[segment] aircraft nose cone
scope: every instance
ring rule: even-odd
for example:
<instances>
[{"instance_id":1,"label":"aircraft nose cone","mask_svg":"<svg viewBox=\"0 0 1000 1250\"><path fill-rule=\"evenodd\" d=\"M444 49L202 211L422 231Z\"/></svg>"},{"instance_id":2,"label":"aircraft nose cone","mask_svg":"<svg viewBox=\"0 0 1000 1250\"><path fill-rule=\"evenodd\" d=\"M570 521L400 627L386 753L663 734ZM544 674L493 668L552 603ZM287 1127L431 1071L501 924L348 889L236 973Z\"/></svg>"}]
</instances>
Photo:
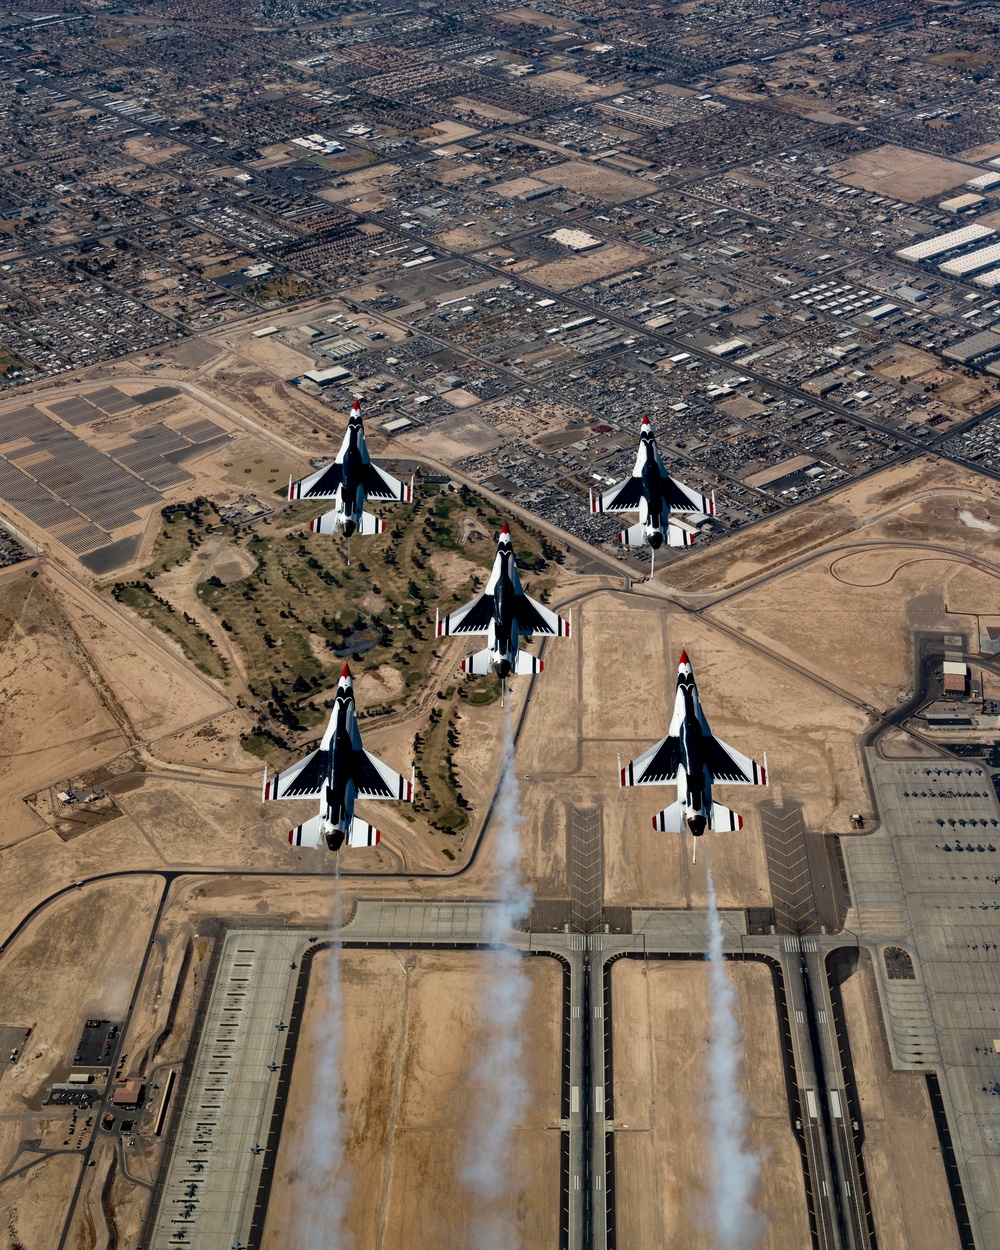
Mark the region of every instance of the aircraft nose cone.
<instances>
[{"instance_id":1,"label":"aircraft nose cone","mask_svg":"<svg viewBox=\"0 0 1000 1250\"><path fill-rule=\"evenodd\" d=\"M663 536L661 532L657 531L652 531L649 536L649 545L655 550L661 548L663 541Z\"/></svg>"},{"instance_id":2,"label":"aircraft nose cone","mask_svg":"<svg viewBox=\"0 0 1000 1250\"><path fill-rule=\"evenodd\" d=\"M346 520L343 525L343 531L346 537L352 536L356 530L356 523L352 520Z\"/></svg>"}]
</instances>

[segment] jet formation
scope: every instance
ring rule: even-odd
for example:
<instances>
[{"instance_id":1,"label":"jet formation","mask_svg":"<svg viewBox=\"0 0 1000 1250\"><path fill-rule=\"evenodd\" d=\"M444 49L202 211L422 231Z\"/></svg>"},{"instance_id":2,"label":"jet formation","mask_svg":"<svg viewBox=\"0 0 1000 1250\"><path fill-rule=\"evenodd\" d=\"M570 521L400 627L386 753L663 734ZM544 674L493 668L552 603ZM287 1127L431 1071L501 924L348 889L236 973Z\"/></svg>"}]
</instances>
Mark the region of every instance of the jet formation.
<instances>
[{"instance_id":1,"label":"jet formation","mask_svg":"<svg viewBox=\"0 0 1000 1250\"><path fill-rule=\"evenodd\" d=\"M590 493L591 511L595 513L618 513L639 512L639 522L618 533L618 542L629 547L648 545L651 549L651 559L655 562L655 553L665 542L668 547L691 546L696 532L696 524L715 514L715 495L704 496L669 475L659 453L648 416L643 416L640 429L640 440L632 475L599 494Z\"/></svg>"},{"instance_id":2,"label":"jet formation","mask_svg":"<svg viewBox=\"0 0 1000 1250\"><path fill-rule=\"evenodd\" d=\"M353 848L378 844L380 831L354 813L356 799L413 801L414 776L408 781L364 749L358 727L350 669L344 665L327 728L318 748L297 763L269 777L264 772L263 800L320 798L319 814L288 833L293 846L324 847L336 853L345 842ZM713 799L714 785L767 785L767 768L714 736L706 719L686 650L680 655L673 715L666 737L620 769L620 787L675 784L677 799L651 819L658 832L691 833L697 855L697 839L707 831L742 829L743 817ZM509 525L502 524L495 559L485 589L465 605L443 616L436 614L435 636L485 635L488 646L463 658L460 669L467 674L498 675L503 704L509 676L541 673L543 660L522 648L537 635L570 638L573 623L527 595L520 582ZM648 417L643 417L633 475L597 495L591 492L591 508L594 513L638 511L639 522L618 534L624 546L649 545L653 553L663 545L678 547L691 545L698 523L715 514L715 495L704 496L668 475L659 454ZM364 510L367 498L411 502L413 489L372 464L366 445L359 401L355 398L344 440L334 461L289 487L289 499L335 499L334 510L312 521L311 531L326 534L383 534L385 522Z\"/></svg>"},{"instance_id":3,"label":"jet formation","mask_svg":"<svg viewBox=\"0 0 1000 1250\"><path fill-rule=\"evenodd\" d=\"M436 616L436 636L465 635L487 635L488 646L462 660L461 668L464 673L484 675L494 671L501 681L501 702L505 700L507 676L536 674L543 670L545 662L521 648L521 641L530 641L534 634L571 637L571 619L563 618L526 594L520 582L508 524L504 523L498 539L498 548L490 577L483 592L467 604L443 617Z\"/></svg>"},{"instance_id":4,"label":"jet formation","mask_svg":"<svg viewBox=\"0 0 1000 1250\"><path fill-rule=\"evenodd\" d=\"M354 814L355 799L413 801L414 779L405 779L364 749L357 721L350 666L344 664L329 722L318 748L290 767L264 779L262 800L320 798L318 815L289 831L288 840L292 846L324 847L336 852L345 841L352 847L374 846L380 841L380 830Z\"/></svg>"},{"instance_id":5,"label":"jet formation","mask_svg":"<svg viewBox=\"0 0 1000 1250\"><path fill-rule=\"evenodd\" d=\"M310 525L312 532L331 535L342 534L349 539L353 534L372 535L384 533L386 526L381 518L364 510L367 500L411 502L413 482L403 483L372 463L366 443L359 399L355 398L342 444L334 460L298 482L289 479L288 501L306 499L335 500L333 509L313 520Z\"/></svg>"},{"instance_id":6,"label":"jet formation","mask_svg":"<svg viewBox=\"0 0 1000 1250\"><path fill-rule=\"evenodd\" d=\"M702 708L687 650L682 650L679 661L674 711L667 736L620 770L620 787L668 784L676 784L677 800L652 818L653 828L661 832L683 832L686 828L694 838L694 859L697 852L697 840L707 829L735 831L743 828L743 817L713 799L714 783L734 785L767 785L766 756L764 766L742 754L713 735Z\"/></svg>"}]
</instances>

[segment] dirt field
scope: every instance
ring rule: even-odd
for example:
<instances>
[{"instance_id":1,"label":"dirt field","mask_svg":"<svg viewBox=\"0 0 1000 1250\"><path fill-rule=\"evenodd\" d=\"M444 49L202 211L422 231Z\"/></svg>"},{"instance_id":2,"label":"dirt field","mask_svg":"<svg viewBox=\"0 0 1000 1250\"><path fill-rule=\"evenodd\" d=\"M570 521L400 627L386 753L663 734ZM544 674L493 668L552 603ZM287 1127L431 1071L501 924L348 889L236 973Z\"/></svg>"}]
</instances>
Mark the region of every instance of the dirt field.
<instances>
[{"instance_id":1,"label":"dirt field","mask_svg":"<svg viewBox=\"0 0 1000 1250\"><path fill-rule=\"evenodd\" d=\"M616 1205L619 1244L629 1247L665 1245L708 1250L716 1244L706 1217L708 1160L704 1156L708 1001L705 963L619 960L612 969ZM790 1125L770 971L761 965L729 963L728 972L740 992L739 1010L745 1048L744 1079L754 1110L750 1144L765 1156L759 1208L769 1219L761 1250L795 1250L809 1246L809 1227L800 1157Z\"/></svg>"},{"instance_id":2,"label":"dirt field","mask_svg":"<svg viewBox=\"0 0 1000 1250\"><path fill-rule=\"evenodd\" d=\"M546 180L593 197L602 203L612 204L649 194L650 184L623 174L619 174L584 161L569 161L564 164L549 167L546 171Z\"/></svg>"},{"instance_id":3,"label":"dirt field","mask_svg":"<svg viewBox=\"0 0 1000 1250\"><path fill-rule=\"evenodd\" d=\"M478 1121L469 1093L476 1057L485 1046L479 1003L491 985L489 952L392 952L347 950L342 955L344 1046L341 1067L351 1192L346 1221L355 1245L405 1245L413 1250L464 1250L475 1241L477 1205L458 1176L469 1135L491 1129ZM512 1221L517 1244L532 1248L552 1245L558 1240L560 1113L561 970L556 961L536 959L525 965L534 989L524 1022L524 1050L530 1057L530 1106L515 1130L501 1212ZM330 959L322 954L314 962L309 1002L298 1049L263 1244L265 1250L304 1250L295 1233L300 1170L316 1161L298 1162L306 1117L317 1112L313 1091L316 1066L325 1062L317 1025L324 1015L324 981Z\"/></svg>"},{"instance_id":4,"label":"dirt field","mask_svg":"<svg viewBox=\"0 0 1000 1250\"><path fill-rule=\"evenodd\" d=\"M592 83L583 75L564 70L556 70L534 77L531 81L534 86L551 89L585 102L612 96L627 89L627 84L623 82L608 84Z\"/></svg>"},{"instance_id":5,"label":"dirt field","mask_svg":"<svg viewBox=\"0 0 1000 1250\"><path fill-rule=\"evenodd\" d=\"M855 155L829 169L830 176L851 185L913 203L932 196L936 196L959 186L982 171L973 166L913 151L893 145L887 145Z\"/></svg>"},{"instance_id":6,"label":"dirt field","mask_svg":"<svg viewBox=\"0 0 1000 1250\"><path fill-rule=\"evenodd\" d=\"M958 1250L959 1242L937 1134L923 1076L891 1071L879 1021L880 1012L871 968L864 964L842 987L845 1014L865 1132L864 1155L868 1185L879 1244L885 1250Z\"/></svg>"},{"instance_id":7,"label":"dirt field","mask_svg":"<svg viewBox=\"0 0 1000 1250\"><path fill-rule=\"evenodd\" d=\"M651 254L643 250L618 244L609 244L582 255L573 255L537 266L530 271L532 281L551 290L558 291L568 290L583 283L603 278L627 268L647 264Z\"/></svg>"}]
</instances>

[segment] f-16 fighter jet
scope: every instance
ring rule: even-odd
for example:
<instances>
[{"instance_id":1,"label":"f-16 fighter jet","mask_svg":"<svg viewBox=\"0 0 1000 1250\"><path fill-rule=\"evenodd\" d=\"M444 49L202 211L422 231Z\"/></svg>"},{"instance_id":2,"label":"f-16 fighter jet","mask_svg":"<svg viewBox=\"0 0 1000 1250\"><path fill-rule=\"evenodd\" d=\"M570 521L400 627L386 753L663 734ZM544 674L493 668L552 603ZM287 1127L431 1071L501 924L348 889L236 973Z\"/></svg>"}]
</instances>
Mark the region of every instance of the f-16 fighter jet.
<instances>
[{"instance_id":1,"label":"f-16 fighter jet","mask_svg":"<svg viewBox=\"0 0 1000 1250\"><path fill-rule=\"evenodd\" d=\"M527 595L521 586L508 526L505 522L499 536L497 553L491 574L483 593L464 606L436 621L436 635L471 634L488 635L488 647L462 660L462 672L485 675L494 670L500 679L502 698L505 694L507 677L511 674L522 675L542 672L543 661L520 648L520 643L531 639L534 634L570 637L572 620L564 619Z\"/></svg>"},{"instance_id":2,"label":"f-16 fighter jet","mask_svg":"<svg viewBox=\"0 0 1000 1250\"><path fill-rule=\"evenodd\" d=\"M406 780L364 749L357 723L351 675L346 663L342 672L328 726L319 747L299 762L269 778L265 773L262 800L321 798L319 814L288 833L288 840L292 846L324 847L337 852L344 842L353 847L376 845L380 839L380 831L354 814L355 800L360 799L413 801L413 778Z\"/></svg>"},{"instance_id":3,"label":"f-16 fighter jet","mask_svg":"<svg viewBox=\"0 0 1000 1250\"><path fill-rule=\"evenodd\" d=\"M686 514L704 517L715 514L715 496L704 496L669 476L658 451L648 417L643 415L636 461L631 477L596 495L591 491L591 510L595 513L618 513L639 511L639 522L619 533L619 542L627 546L642 546L648 544L654 552L665 543L671 547L690 546L694 535L687 529L672 522L672 516Z\"/></svg>"},{"instance_id":4,"label":"f-16 fighter jet","mask_svg":"<svg viewBox=\"0 0 1000 1250\"><path fill-rule=\"evenodd\" d=\"M717 783L737 785L767 785L766 755L763 766L714 737L702 709L690 662L683 650L679 662L675 708L668 735L635 760L620 769L621 787L676 783L678 799L652 818L653 828L662 832L682 832L686 827L696 839L708 829L733 831L743 828L743 819L739 814L714 801L711 787Z\"/></svg>"},{"instance_id":5,"label":"f-16 fighter jet","mask_svg":"<svg viewBox=\"0 0 1000 1250\"><path fill-rule=\"evenodd\" d=\"M332 499L336 501L333 510L313 520L310 527L313 532L325 534L343 533L348 538L356 532L365 535L384 533L386 526L382 519L365 511L366 499L406 502L412 501L412 481L408 484L402 483L372 463L367 448L359 401L356 397L351 410L348 426L340 449L334 461L298 482L289 481L288 499Z\"/></svg>"}]
</instances>

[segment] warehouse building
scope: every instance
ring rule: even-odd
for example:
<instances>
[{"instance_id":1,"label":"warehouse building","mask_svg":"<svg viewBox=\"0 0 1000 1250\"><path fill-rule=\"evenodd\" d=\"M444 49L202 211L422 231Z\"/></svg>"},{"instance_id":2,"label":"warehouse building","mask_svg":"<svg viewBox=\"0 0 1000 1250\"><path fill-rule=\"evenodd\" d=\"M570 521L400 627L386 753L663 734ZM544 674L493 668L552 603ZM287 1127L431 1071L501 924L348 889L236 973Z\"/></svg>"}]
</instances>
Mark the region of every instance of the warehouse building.
<instances>
[{"instance_id":1,"label":"warehouse building","mask_svg":"<svg viewBox=\"0 0 1000 1250\"><path fill-rule=\"evenodd\" d=\"M1000 285L1000 268L995 268L983 273L978 274L971 279L973 284L990 289Z\"/></svg>"},{"instance_id":2,"label":"warehouse building","mask_svg":"<svg viewBox=\"0 0 1000 1250\"><path fill-rule=\"evenodd\" d=\"M972 224L936 237L913 244L896 251L895 255L902 259L914 262L928 260L992 236L996 233L995 229L979 224Z\"/></svg>"},{"instance_id":3,"label":"warehouse building","mask_svg":"<svg viewBox=\"0 0 1000 1250\"><path fill-rule=\"evenodd\" d=\"M1000 243L995 243L989 246L972 251L943 262L938 267L941 272L953 277L963 277L990 268L996 267L1000 262Z\"/></svg>"},{"instance_id":4,"label":"warehouse building","mask_svg":"<svg viewBox=\"0 0 1000 1250\"><path fill-rule=\"evenodd\" d=\"M984 173L967 181L965 185L968 190L973 192L982 193L1000 186L1000 173Z\"/></svg>"},{"instance_id":5,"label":"warehouse building","mask_svg":"<svg viewBox=\"0 0 1000 1250\"><path fill-rule=\"evenodd\" d=\"M939 210L953 214L958 214L973 211L984 203L984 197L978 194L966 193L961 195L939 202Z\"/></svg>"},{"instance_id":6,"label":"warehouse building","mask_svg":"<svg viewBox=\"0 0 1000 1250\"><path fill-rule=\"evenodd\" d=\"M980 332L963 341L945 348L942 353L943 357L965 364L971 364L992 357L1000 352L1000 334L990 330Z\"/></svg>"}]
</instances>

